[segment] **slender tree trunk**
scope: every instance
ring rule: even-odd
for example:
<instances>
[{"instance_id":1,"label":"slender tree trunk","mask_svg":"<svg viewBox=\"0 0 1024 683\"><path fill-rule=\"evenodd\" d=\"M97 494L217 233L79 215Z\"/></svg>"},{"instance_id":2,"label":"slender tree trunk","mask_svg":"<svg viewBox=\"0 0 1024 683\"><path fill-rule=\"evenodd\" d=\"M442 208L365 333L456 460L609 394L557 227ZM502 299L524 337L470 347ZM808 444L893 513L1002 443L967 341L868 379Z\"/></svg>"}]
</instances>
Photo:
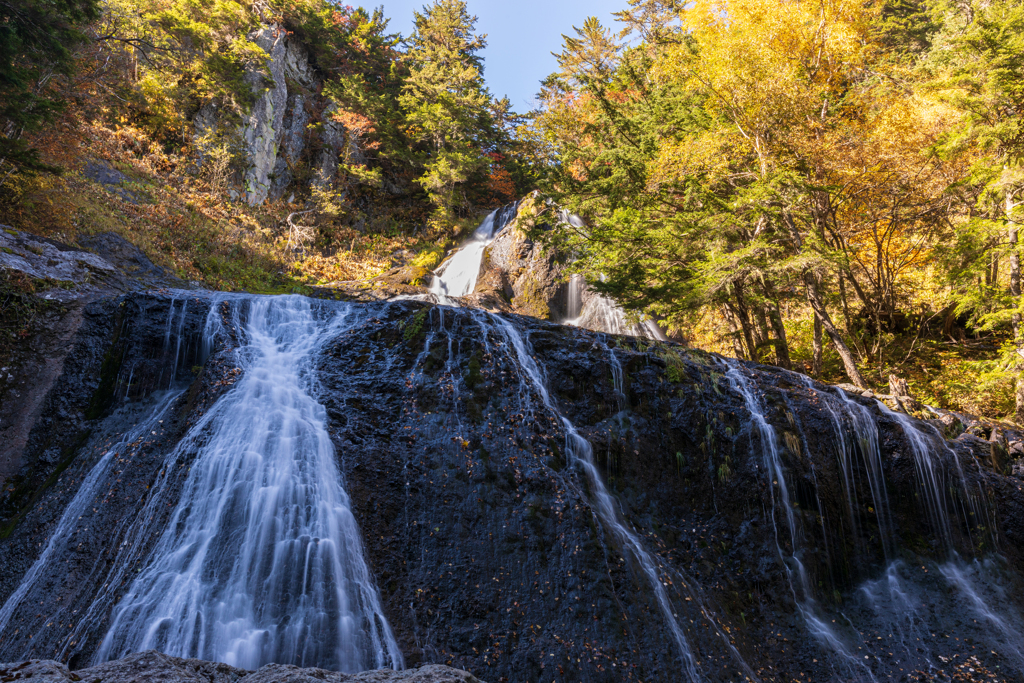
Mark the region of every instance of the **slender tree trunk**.
<instances>
[{"instance_id":1,"label":"slender tree trunk","mask_svg":"<svg viewBox=\"0 0 1024 683\"><path fill-rule=\"evenodd\" d=\"M841 271L838 278L840 294L844 317L846 336L852 340L855 350L861 360L864 358L865 352L859 343L855 335L855 327L849 305L849 301L846 289L846 275ZM818 321L820 325L820 319Z\"/></svg>"},{"instance_id":2,"label":"slender tree trunk","mask_svg":"<svg viewBox=\"0 0 1024 683\"><path fill-rule=\"evenodd\" d=\"M807 300L815 313L821 321L825 332L829 337L841 358L846 372L850 380L858 387L867 388L867 385L857 368L855 359L829 315L819 291L815 274L808 270L803 275ZM793 246L798 253L802 253L802 241L791 215L784 213L784 221L789 231Z\"/></svg>"},{"instance_id":3,"label":"slender tree trunk","mask_svg":"<svg viewBox=\"0 0 1024 683\"><path fill-rule=\"evenodd\" d=\"M778 301L778 295L773 285L769 282L765 282L762 286L766 298L765 307L767 318L770 322L774 336L774 346L776 358L776 364L784 369L791 370L792 366L788 345L787 335Z\"/></svg>"},{"instance_id":4,"label":"slender tree trunk","mask_svg":"<svg viewBox=\"0 0 1024 683\"><path fill-rule=\"evenodd\" d=\"M761 340L758 335L751 322L747 305L743 293L743 289L741 283L734 283L734 289L736 301L736 311L737 317L740 323L749 352L748 356L751 361L759 362L759 355L758 350L761 344Z\"/></svg>"},{"instance_id":5,"label":"slender tree trunk","mask_svg":"<svg viewBox=\"0 0 1024 683\"><path fill-rule=\"evenodd\" d=\"M766 305L760 305L754 304L754 318L756 322L757 341L758 345L762 347L768 343L772 338L768 323L768 318L766 310Z\"/></svg>"},{"instance_id":6,"label":"slender tree trunk","mask_svg":"<svg viewBox=\"0 0 1024 683\"><path fill-rule=\"evenodd\" d=\"M814 317L813 330L813 348L812 375L817 378L821 377L823 362L823 354L822 323L820 318L815 312Z\"/></svg>"},{"instance_id":7,"label":"slender tree trunk","mask_svg":"<svg viewBox=\"0 0 1024 683\"><path fill-rule=\"evenodd\" d=\"M723 306L724 316L730 328L730 338L736 358L745 360L746 356L741 338L743 335L742 327L739 323L735 314L728 303Z\"/></svg>"},{"instance_id":8,"label":"slender tree trunk","mask_svg":"<svg viewBox=\"0 0 1024 683\"><path fill-rule=\"evenodd\" d=\"M777 303L772 302L769 306L768 312L774 334L774 343L777 365L787 370L792 370L792 365L789 352L786 332L780 310Z\"/></svg>"},{"instance_id":9,"label":"slender tree trunk","mask_svg":"<svg viewBox=\"0 0 1024 683\"><path fill-rule=\"evenodd\" d=\"M854 356L843 340L841 335L833 323L827 311L818 289L815 277L812 273L807 272L804 277L807 300L817 316L821 321L824 331L828 336L842 359L846 373L851 381L858 387L867 388L867 385L857 368Z\"/></svg>"},{"instance_id":10,"label":"slender tree trunk","mask_svg":"<svg viewBox=\"0 0 1024 683\"><path fill-rule=\"evenodd\" d=\"M1018 310L1021 292L1020 260L1018 249L1018 225L1012 218L1014 206L1012 192L1007 192L1005 208L1008 228L1010 292L1014 309L1011 319L1012 327L1015 343L1018 353L1022 346L1021 331L1021 316ZM1024 366L1018 356L1016 367L1017 372L1015 398L1015 419L1018 424L1024 424Z\"/></svg>"}]
</instances>

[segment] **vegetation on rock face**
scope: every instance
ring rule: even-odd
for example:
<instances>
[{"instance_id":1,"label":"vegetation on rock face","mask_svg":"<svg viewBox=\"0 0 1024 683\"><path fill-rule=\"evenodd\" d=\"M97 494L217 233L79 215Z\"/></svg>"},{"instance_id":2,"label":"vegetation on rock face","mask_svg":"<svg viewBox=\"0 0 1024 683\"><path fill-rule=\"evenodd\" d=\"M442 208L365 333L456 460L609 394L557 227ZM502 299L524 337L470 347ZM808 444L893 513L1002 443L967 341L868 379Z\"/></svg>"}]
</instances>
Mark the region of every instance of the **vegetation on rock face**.
<instances>
[{"instance_id":1,"label":"vegetation on rock face","mask_svg":"<svg viewBox=\"0 0 1024 683\"><path fill-rule=\"evenodd\" d=\"M880 389L892 374L908 378L912 392L936 405L1024 420L1019 244L1024 157L1024 4L1019 0L839 0L825 4L771 0L629 0L614 31L589 18L564 40L557 71L541 84L541 110L522 116L487 91L480 50L486 44L463 0L436 0L416 14L412 36L392 34L384 14L323 0L144 0L0 2L0 222L70 242L80 235L112 230L142 246L156 263L215 288L302 292L307 285L344 286L402 268L415 275L435 266L482 213L539 187L544 193L520 228L574 260L572 267L634 314L651 316L696 346ZM287 154L270 146L269 198L245 193L256 161L245 132L257 113L290 135ZM544 197L582 216L586 225L554 227Z\"/></svg>"},{"instance_id":2,"label":"vegetation on rock face","mask_svg":"<svg viewBox=\"0 0 1024 683\"><path fill-rule=\"evenodd\" d=\"M458 141L446 130L447 149L474 156L473 168L456 170L466 178L441 192L444 221L422 230L438 206L416 179L431 171L435 149L423 138L417 82L416 36L407 50L379 10L372 12L324 0L212 1L111 0L101 5L83 2L41 6L3 5L4 60L4 146L0 168L0 223L74 242L78 235L113 230L144 247L158 264L217 288L288 292L297 286L365 279L425 252L431 254L451 246L464 222L526 191L529 174L510 131L523 120L504 101L492 102L481 81L479 58L472 57L475 110L459 119L465 135ZM275 187L269 199L250 207L252 170L262 134L292 137L267 147L271 157L266 181ZM450 70L434 76L434 88L456 87L461 74ZM451 13L451 3L440 2L427 15ZM445 24L434 29L434 43L456 27ZM32 175L33 170L67 170L63 177ZM248 129L269 110L268 129ZM282 96L289 116L280 130ZM460 18L471 23L463 5Z\"/></svg>"},{"instance_id":3,"label":"vegetation on rock face","mask_svg":"<svg viewBox=\"0 0 1024 683\"><path fill-rule=\"evenodd\" d=\"M0 183L16 169L26 172L55 169L40 158L39 152L28 144L26 136L51 123L63 106L68 94L52 84L56 77L69 75L75 66L74 50L85 38L82 28L99 16L100 8L99 0L1 0L0 5Z\"/></svg>"}]
</instances>

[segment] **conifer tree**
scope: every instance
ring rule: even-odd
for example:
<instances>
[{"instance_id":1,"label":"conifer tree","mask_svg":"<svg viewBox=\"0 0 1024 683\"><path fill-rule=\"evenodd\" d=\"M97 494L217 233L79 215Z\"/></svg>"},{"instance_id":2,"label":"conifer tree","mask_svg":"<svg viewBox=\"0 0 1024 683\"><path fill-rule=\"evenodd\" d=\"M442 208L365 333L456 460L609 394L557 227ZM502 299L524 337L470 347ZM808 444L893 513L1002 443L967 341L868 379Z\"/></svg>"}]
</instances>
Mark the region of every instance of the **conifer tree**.
<instances>
[{"instance_id":1,"label":"conifer tree","mask_svg":"<svg viewBox=\"0 0 1024 683\"><path fill-rule=\"evenodd\" d=\"M487 164L482 141L492 127L489 112L490 96L484 85L482 59L477 53L486 46L485 36L473 34L476 17L469 15L464 0L436 0L434 4L415 14L415 31L408 41L409 72L399 101L406 114L410 137L423 146L420 159L424 171L417 181L427 192L435 208L435 221L448 222L460 203L457 198L458 186Z\"/></svg>"},{"instance_id":2,"label":"conifer tree","mask_svg":"<svg viewBox=\"0 0 1024 683\"><path fill-rule=\"evenodd\" d=\"M37 0L0 0L0 182L14 169L19 168L23 171L58 170L41 162L36 151L25 142L23 134L36 130L49 121L62 106L61 99L49 96L48 86L54 76L67 75L73 68L73 49L85 39L84 26L99 16L100 6L98 0L56 0L48 2Z\"/></svg>"}]
</instances>

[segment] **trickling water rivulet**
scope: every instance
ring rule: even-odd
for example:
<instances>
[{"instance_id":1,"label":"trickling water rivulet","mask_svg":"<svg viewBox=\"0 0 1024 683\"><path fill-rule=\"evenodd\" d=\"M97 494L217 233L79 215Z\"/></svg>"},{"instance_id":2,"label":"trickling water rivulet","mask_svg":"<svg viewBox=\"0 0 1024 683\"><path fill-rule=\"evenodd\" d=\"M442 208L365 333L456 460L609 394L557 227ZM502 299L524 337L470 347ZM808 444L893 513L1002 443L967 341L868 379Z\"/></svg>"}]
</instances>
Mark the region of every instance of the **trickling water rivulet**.
<instances>
[{"instance_id":1,"label":"trickling water rivulet","mask_svg":"<svg viewBox=\"0 0 1024 683\"><path fill-rule=\"evenodd\" d=\"M819 603L802 556L809 551L804 531L794 511L799 508L790 491L792 474L786 470L776 429L766 420L764 408L738 361L728 361L726 377L742 398L752 419L750 430L751 444L761 455L772 498L771 514L778 555L785 564L794 600L811 635L836 658L832 669L848 680L878 681L886 665L907 671L943 673L944 658L939 657L927 646L927 638L945 630L940 613L959 614L970 626L958 620L958 636L970 634L997 648L1006 659L1024 666L1018 613L999 602L1006 590L1000 572L991 560L965 561L955 550L954 536L963 535L972 547L996 537L984 490L972 490L957 457L932 426L930 433L905 414L893 412L877 401L879 411L893 420L905 436L913 462L920 509L928 521L940 552L940 562L919 567L924 573L935 572L934 580L945 579L946 591L923 589L900 554L906 555L892 517L876 421L867 408L836 389L839 401L823 391L820 395L807 377L801 382L821 400L834 424L835 452L848 514L849 538L860 539L859 510L867 509L877 532L873 539L880 547L885 566L883 576L862 582L838 624ZM831 545L820 497L817 510L826 547ZM858 479L867 484L870 501L857 500ZM853 551L854 557L871 557L868 549L860 546ZM948 457L944 463L937 456L944 451Z\"/></svg>"},{"instance_id":2,"label":"trickling water rivulet","mask_svg":"<svg viewBox=\"0 0 1024 683\"><path fill-rule=\"evenodd\" d=\"M592 504L601 523L613 537L622 550L633 558L649 584L665 622L679 651L687 679L694 682L702 680L697 668L697 663L689 643L683 633L664 585L658 563L643 545L638 536L622 518L617 502L608 490L594 461L592 446L578 431L571 421L564 417L553 404L539 368L526 347L526 342L514 327L506 321L492 316L492 325L507 341L514 351L518 365L525 375L529 383L541 398L545 409L558 416L566 435L566 449L583 473L590 488Z\"/></svg>"}]
</instances>

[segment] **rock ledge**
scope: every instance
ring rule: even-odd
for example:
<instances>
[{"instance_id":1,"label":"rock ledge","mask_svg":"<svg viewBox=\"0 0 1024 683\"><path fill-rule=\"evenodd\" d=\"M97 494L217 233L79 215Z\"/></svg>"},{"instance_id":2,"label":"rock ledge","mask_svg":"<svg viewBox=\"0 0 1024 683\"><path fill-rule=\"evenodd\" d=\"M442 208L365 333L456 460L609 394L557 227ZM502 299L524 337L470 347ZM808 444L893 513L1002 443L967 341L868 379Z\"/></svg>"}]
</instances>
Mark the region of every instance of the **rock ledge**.
<instances>
[{"instance_id":1,"label":"rock ledge","mask_svg":"<svg viewBox=\"0 0 1024 683\"><path fill-rule=\"evenodd\" d=\"M315 668L302 668L290 665L269 664L254 672L215 662L173 657L152 650L133 654L122 659L71 672L65 664L50 660L32 660L20 663L0 663L0 682L31 681L38 683L195 683L271 683L481 683L476 677L464 671L440 665L427 665L420 668L401 671L384 669L353 674L348 674Z\"/></svg>"}]
</instances>

